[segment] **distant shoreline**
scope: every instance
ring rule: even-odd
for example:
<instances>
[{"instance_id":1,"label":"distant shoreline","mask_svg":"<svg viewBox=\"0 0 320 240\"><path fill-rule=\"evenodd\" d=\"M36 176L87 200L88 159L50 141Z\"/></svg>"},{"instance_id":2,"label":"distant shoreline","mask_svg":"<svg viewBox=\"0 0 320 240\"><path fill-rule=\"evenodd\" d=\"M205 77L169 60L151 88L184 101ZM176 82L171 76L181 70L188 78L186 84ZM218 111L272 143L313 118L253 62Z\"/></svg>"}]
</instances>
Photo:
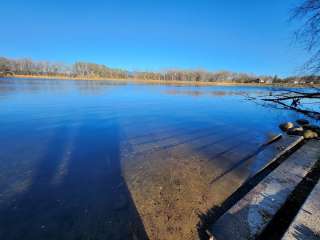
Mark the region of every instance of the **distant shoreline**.
<instances>
[{"instance_id":1,"label":"distant shoreline","mask_svg":"<svg viewBox=\"0 0 320 240\"><path fill-rule=\"evenodd\" d=\"M73 80L96 81L116 81L132 83L143 84L157 84L170 85L193 86L249 86L272 87L320 87L320 84L298 84L286 83L282 84L278 83L274 84L266 83L247 83L225 82L209 82L201 81L197 82L193 81L189 81L167 80L148 80L144 79L126 78L127 79L119 78L108 78L88 77L90 78L82 77L73 77L59 76L55 76L41 75L43 76L35 75L12 75L10 76L0 76L0 78L15 78L44 79L67 80Z\"/></svg>"}]
</instances>

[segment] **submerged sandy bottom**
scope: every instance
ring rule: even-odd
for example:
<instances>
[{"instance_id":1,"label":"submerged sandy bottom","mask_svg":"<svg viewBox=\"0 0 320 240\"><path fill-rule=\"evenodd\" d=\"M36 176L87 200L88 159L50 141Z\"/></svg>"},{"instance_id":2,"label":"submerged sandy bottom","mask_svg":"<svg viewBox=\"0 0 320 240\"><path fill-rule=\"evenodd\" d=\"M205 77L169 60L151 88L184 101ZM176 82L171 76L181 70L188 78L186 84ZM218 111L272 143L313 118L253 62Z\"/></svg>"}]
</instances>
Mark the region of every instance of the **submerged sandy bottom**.
<instances>
[{"instance_id":1,"label":"submerged sandy bottom","mask_svg":"<svg viewBox=\"0 0 320 240\"><path fill-rule=\"evenodd\" d=\"M45 139L42 132L28 136L22 145L12 145L7 151L16 153L7 156L9 161L2 165L1 178L4 190L0 196L0 225L4 227L0 229L0 235L6 239L18 239L22 236L26 239L44 238L51 239L96 239L160 239L196 239L198 235L196 226L199 222L199 214L219 204L231 194L251 175L264 165L276 149L272 149L262 156L248 158L268 137L261 138L248 133L246 128L230 131L230 126L216 123L205 128L197 126L185 127L182 121L179 128L171 124L159 124L152 121L142 123L144 132L138 132L135 124L122 123L117 134L113 128L107 128L97 135L92 133L86 128L75 131L59 131L55 133L56 139L50 134ZM95 141L103 141L108 134L108 143L99 147L94 145ZM37 138L42 135L41 145L32 145L32 139Z\"/></svg>"},{"instance_id":2,"label":"submerged sandy bottom","mask_svg":"<svg viewBox=\"0 0 320 240\"><path fill-rule=\"evenodd\" d=\"M277 124L290 117L284 112L278 113L249 102L239 93L254 90L241 88L205 88L154 86L114 86L102 81L35 81L10 79L0 83L0 239L11 240L27 240L44 239L48 240L157 239L198 239L197 226L200 214L221 203L229 196L250 176L259 170L279 148L275 145L258 156L250 157L264 142L277 132Z\"/></svg>"},{"instance_id":3,"label":"submerged sandy bottom","mask_svg":"<svg viewBox=\"0 0 320 240\"><path fill-rule=\"evenodd\" d=\"M238 129L232 132L228 131L229 127L223 124L218 124L207 129L191 128L174 133L174 129L153 131L151 137L145 138L136 137L126 143L131 146L130 152L122 156L123 174L148 236L152 239L198 239L198 234L196 226L199 222L199 215L211 208L220 204L229 196L249 177L259 170L278 151L276 147L272 147L259 156L250 157L259 147L264 142L259 142L257 137L249 133L247 129ZM266 134L265 139L269 139Z\"/></svg>"}]
</instances>

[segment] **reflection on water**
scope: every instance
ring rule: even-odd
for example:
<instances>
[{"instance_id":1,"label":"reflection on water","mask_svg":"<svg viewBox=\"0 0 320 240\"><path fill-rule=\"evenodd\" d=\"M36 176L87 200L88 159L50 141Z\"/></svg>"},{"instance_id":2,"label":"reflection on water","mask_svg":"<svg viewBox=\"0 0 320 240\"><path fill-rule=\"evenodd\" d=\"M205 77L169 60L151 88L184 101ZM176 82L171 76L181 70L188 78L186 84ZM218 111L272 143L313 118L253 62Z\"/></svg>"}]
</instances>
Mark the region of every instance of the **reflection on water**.
<instances>
[{"instance_id":1,"label":"reflection on water","mask_svg":"<svg viewBox=\"0 0 320 240\"><path fill-rule=\"evenodd\" d=\"M262 155L250 157L271 135L278 132L277 126L280 122L298 117L295 113L265 108L246 100L243 93L257 94L271 89L250 87L199 87L135 85L106 81L72 81L48 80L0 79L0 239L142 239L193 239L197 237L196 226L199 213L219 204L235 190L248 177L256 172L276 150L276 145Z\"/></svg>"},{"instance_id":2,"label":"reflection on water","mask_svg":"<svg viewBox=\"0 0 320 240\"><path fill-rule=\"evenodd\" d=\"M164 93L172 95L185 95L194 96L194 97L206 95L219 96L229 96L234 95L245 96L247 92L239 89L227 90L229 89L219 90L210 90L212 91L204 90L191 90L172 89L164 91ZM258 95L266 92L264 91L259 91L257 88L256 91L252 91L249 93L253 94Z\"/></svg>"}]
</instances>

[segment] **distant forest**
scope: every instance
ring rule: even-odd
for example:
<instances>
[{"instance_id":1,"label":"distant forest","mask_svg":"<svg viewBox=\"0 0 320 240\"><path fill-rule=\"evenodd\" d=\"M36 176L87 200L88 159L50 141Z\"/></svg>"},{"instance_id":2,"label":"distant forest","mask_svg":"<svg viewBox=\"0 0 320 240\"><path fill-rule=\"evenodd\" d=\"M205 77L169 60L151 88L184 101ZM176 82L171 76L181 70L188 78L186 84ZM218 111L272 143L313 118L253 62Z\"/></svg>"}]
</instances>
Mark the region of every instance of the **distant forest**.
<instances>
[{"instance_id":1,"label":"distant forest","mask_svg":"<svg viewBox=\"0 0 320 240\"><path fill-rule=\"evenodd\" d=\"M178 81L203 82L211 82L250 83L266 83L264 84L281 83L308 84L320 84L320 76L289 77L287 78L280 78L276 76L257 76L252 74L231 72L232 71L223 71L211 72L203 70L180 70L172 69L164 71L130 71L122 69L111 68L101 64L85 62L76 62L73 64L56 63L45 61L34 61L31 59L11 59L3 57L0 57L0 77L7 76L23 75L38 76L46 76L72 78L99 79L126 79L149 80Z\"/></svg>"}]
</instances>

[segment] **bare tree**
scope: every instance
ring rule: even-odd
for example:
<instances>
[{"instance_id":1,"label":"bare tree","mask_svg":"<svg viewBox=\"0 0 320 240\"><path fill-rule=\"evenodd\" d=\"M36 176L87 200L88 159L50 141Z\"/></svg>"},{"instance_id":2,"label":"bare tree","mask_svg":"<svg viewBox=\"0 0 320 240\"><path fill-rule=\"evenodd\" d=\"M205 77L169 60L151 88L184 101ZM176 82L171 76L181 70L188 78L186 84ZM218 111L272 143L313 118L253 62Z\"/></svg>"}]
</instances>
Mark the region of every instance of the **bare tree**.
<instances>
[{"instance_id":1,"label":"bare tree","mask_svg":"<svg viewBox=\"0 0 320 240\"><path fill-rule=\"evenodd\" d=\"M300 28L295 32L296 38L302 45L311 55L310 59L305 63L304 69L307 73L316 74L320 72L320 0L304 0L302 4L295 8L292 15L292 19L298 21L302 23Z\"/></svg>"},{"instance_id":2,"label":"bare tree","mask_svg":"<svg viewBox=\"0 0 320 240\"><path fill-rule=\"evenodd\" d=\"M304 0L299 6L294 9L292 19L300 21L302 23L300 28L295 32L296 39L303 44L303 46L311 55L311 56L302 69L309 74L320 74L320 0ZM283 89L279 92L272 92L267 96L261 96L257 99L261 100L268 105L272 105L278 108L290 109L303 114L309 117L320 120L320 89L313 86L308 90L294 90L290 89L284 90ZM293 80L294 82L298 80L304 82L304 84L311 79L310 83L318 83L319 77L317 76L305 76L307 77L293 78L286 78L287 81Z\"/></svg>"}]
</instances>

